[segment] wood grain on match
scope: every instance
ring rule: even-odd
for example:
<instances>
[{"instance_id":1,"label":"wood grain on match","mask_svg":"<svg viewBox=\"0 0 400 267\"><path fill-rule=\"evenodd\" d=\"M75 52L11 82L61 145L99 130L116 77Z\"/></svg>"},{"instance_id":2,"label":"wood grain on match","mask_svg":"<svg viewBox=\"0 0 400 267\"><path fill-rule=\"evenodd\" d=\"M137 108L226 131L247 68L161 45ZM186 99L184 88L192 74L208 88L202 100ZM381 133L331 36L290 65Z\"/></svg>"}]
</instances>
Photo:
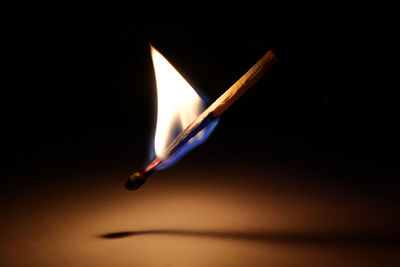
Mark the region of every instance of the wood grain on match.
<instances>
[{"instance_id":1,"label":"wood grain on match","mask_svg":"<svg viewBox=\"0 0 400 267\"><path fill-rule=\"evenodd\" d=\"M273 51L268 51L257 63L223 94L212 104L210 106L205 112L209 111L215 117L217 117L223 113L227 109L249 89L263 76L265 72L269 70L278 60L276 56Z\"/></svg>"},{"instance_id":2,"label":"wood grain on match","mask_svg":"<svg viewBox=\"0 0 400 267\"><path fill-rule=\"evenodd\" d=\"M221 115L225 111L263 76L265 72L269 70L278 60L278 59L274 52L268 51L256 64L225 92L202 113L201 113L197 119L193 121L190 125L181 132L167 148L167 155L171 155L175 153L177 149L204 128L204 121L210 116L215 118Z\"/></svg>"}]
</instances>

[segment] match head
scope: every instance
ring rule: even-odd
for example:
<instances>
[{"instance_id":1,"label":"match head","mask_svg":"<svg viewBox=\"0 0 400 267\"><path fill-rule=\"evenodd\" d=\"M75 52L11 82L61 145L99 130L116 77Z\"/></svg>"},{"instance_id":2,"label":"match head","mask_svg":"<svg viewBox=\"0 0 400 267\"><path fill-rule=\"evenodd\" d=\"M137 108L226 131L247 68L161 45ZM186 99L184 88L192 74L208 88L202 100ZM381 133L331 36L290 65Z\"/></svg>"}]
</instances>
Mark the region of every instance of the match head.
<instances>
[{"instance_id":1,"label":"match head","mask_svg":"<svg viewBox=\"0 0 400 267\"><path fill-rule=\"evenodd\" d=\"M129 190L136 190L146 182L147 177L144 177L142 173L138 172L135 172L134 174L129 177L125 185L125 188Z\"/></svg>"}]
</instances>

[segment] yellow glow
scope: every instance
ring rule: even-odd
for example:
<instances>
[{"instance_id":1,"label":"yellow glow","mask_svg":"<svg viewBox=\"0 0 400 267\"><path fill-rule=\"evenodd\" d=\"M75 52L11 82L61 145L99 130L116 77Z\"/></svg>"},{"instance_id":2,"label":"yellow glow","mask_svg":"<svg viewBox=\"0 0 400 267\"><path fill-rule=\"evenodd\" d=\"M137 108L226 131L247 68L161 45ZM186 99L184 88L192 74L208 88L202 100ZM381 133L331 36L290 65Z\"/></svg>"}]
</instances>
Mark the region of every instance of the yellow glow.
<instances>
[{"instance_id":1,"label":"yellow glow","mask_svg":"<svg viewBox=\"0 0 400 267\"><path fill-rule=\"evenodd\" d=\"M203 101L191 86L167 60L158 50L151 46L151 52L156 79L157 93L157 102L158 106L157 113L157 121L154 145L156 156L161 159L165 159L168 155L166 155L166 149L171 141L176 137L176 131L181 131L197 118L202 111L203 105ZM199 133L195 138L201 138L202 133Z\"/></svg>"}]
</instances>

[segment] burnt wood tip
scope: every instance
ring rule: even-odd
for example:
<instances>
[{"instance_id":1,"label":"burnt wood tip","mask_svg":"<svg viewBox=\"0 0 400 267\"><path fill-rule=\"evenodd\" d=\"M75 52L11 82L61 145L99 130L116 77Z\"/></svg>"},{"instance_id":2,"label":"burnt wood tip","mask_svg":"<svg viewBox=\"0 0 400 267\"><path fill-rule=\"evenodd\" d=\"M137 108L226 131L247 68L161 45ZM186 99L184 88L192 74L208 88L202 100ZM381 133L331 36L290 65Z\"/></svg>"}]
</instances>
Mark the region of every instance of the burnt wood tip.
<instances>
[{"instance_id":1,"label":"burnt wood tip","mask_svg":"<svg viewBox=\"0 0 400 267\"><path fill-rule=\"evenodd\" d=\"M147 178L148 177L143 176L143 174L139 172L136 172L130 176L127 181L125 185L125 188L129 190L136 190L140 187L146 182Z\"/></svg>"},{"instance_id":2,"label":"burnt wood tip","mask_svg":"<svg viewBox=\"0 0 400 267\"><path fill-rule=\"evenodd\" d=\"M130 176L125 184L125 188L129 190L136 190L142 186L146 181L149 176L155 171L153 170L148 170L150 171L140 172L136 172L134 173Z\"/></svg>"}]
</instances>

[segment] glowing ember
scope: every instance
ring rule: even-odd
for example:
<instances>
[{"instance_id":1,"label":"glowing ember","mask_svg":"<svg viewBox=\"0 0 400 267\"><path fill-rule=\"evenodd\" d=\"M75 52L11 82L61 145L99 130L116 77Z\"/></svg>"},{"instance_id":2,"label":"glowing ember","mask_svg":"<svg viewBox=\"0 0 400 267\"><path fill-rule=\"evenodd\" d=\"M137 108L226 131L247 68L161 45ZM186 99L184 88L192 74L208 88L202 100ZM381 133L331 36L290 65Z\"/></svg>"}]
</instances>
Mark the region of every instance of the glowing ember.
<instances>
[{"instance_id":1,"label":"glowing ember","mask_svg":"<svg viewBox=\"0 0 400 267\"><path fill-rule=\"evenodd\" d=\"M151 46L151 52L156 79L157 93L157 102L158 106L157 113L157 121L154 142L154 150L156 157L165 162L162 166L164 168L168 166L179 158L185 153L198 144L204 141L214 128L217 122L212 123L192 138L189 141L181 150L172 157L167 154L167 147L176 136L199 116L203 112L206 107L205 102L191 86L157 49Z\"/></svg>"}]
</instances>

